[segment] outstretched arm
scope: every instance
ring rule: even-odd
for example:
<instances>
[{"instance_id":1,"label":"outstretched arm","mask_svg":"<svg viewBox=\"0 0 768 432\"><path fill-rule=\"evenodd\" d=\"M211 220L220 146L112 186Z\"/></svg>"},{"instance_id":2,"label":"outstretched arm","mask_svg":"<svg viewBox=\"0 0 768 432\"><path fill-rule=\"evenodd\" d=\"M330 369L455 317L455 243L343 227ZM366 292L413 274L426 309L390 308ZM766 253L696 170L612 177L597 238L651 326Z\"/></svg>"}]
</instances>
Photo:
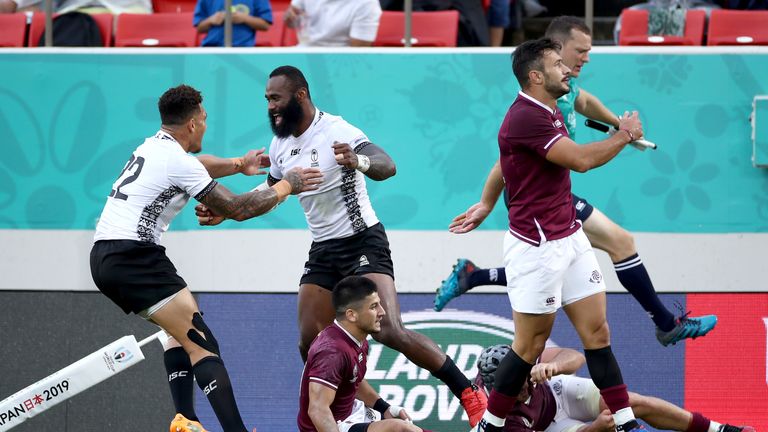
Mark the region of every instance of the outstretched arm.
<instances>
[{"instance_id":1,"label":"outstretched arm","mask_svg":"<svg viewBox=\"0 0 768 432\"><path fill-rule=\"evenodd\" d=\"M377 145L367 142L358 145L356 150L353 150L350 145L346 143L334 142L333 147L337 163L351 169L357 169L373 180L380 181L396 175L396 167L394 162L388 154Z\"/></svg>"},{"instance_id":2,"label":"outstretched arm","mask_svg":"<svg viewBox=\"0 0 768 432\"><path fill-rule=\"evenodd\" d=\"M217 184L209 193L200 199L201 205L196 206L196 212L200 225L215 225L227 218L240 221L261 215L272 209L276 204L290 194L297 194L305 191L316 190L322 179L322 173L317 168L294 168L286 174L284 178L265 190L255 190L239 195L234 194L221 184Z\"/></svg>"},{"instance_id":3,"label":"outstretched arm","mask_svg":"<svg viewBox=\"0 0 768 432\"><path fill-rule=\"evenodd\" d=\"M612 112L594 95L582 89L579 93L574 105L575 110L586 117L595 120L611 125L618 129L619 125L619 118Z\"/></svg>"},{"instance_id":4,"label":"outstretched arm","mask_svg":"<svg viewBox=\"0 0 768 432\"><path fill-rule=\"evenodd\" d=\"M269 156L263 154L266 149L262 148L261 149L248 151L244 156L232 158L223 158L211 155L201 155L197 157L206 169L212 178L219 178L239 173L250 176L253 175L267 174L262 169L270 166Z\"/></svg>"},{"instance_id":5,"label":"outstretched arm","mask_svg":"<svg viewBox=\"0 0 768 432\"><path fill-rule=\"evenodd\" d=\"M551 162L574 171L582 173L605 164L616 156L629 142L642 138L643 134L642 125L635 111L631 115L627 112L619 121L619 132L604 140L582 145L577 144L568 137L563 137L556 141L546 155L546 159Z\"/></svg>"},{"instance_id":6,"label":"outstretched arm","mask_svg":"<svg viewBox=\"0 0 768 432\"><path fill-rule=\"evenodd\" d=\"M465 212L455 217L449 226L449 231L458 234L469 232L481 224L493 209L501 194L504 187L504 183L500 166L500 162L497 160L490 172L488 176L481 195L481 201L473 205Z\"/></svg>"}]
</instances>

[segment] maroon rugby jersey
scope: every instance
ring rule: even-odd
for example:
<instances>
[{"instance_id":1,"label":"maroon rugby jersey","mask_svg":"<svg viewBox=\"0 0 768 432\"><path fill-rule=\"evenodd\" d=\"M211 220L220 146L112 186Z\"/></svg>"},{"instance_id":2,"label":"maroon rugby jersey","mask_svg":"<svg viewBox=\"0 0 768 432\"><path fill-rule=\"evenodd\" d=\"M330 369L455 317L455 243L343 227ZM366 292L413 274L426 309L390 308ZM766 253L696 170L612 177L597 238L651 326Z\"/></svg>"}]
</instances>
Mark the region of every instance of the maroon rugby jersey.
<instances>
[{"instance_id":1,"label":"maroon rugby jersey","mask_svg":"<svg viewBox=\"0 0 768 432\"><path fill-rule=\"evenodd\" d=\"M312 382L324 385L336 391L335 398L330 408L336 421L344 420L351 414L356 393L360 383L365 378L368 349L367 341L359 342L335 321L319 334L312 343L302 375L300 389L300 405L297 421L300 432L317 432L308 414L309 400L309 383Z\"/></svg>"},{"instance_id":2,"label":"maroon rugby jersey","mask_svg":"<svg viewBox=\"0 0 768 432\"><path fill-rule=\"evenodd\" d=\"M570 170L547 160L545 156L560 138L569 136L562 113L558 108L552 109L521 91L518 97L509 109L499 131L498 140L500 151L500 163L505 183L507 204L509 211L509 228L511 233L521 240L537 246L544 240L555 240L569 236L578 230L571 194Z\"/></svg>"},{"instance_id":3,"label":"maroon rugby jersey","mask_svg":"<svg viewBox=\"0 0 768 432\"><path fill-rule=\"evenodd\" d=\"M551 388L547 382L535 385L532 391L529 385L529 393L530 397L525 403L517 401L512 410L506 417L503 432L520 432L543 431L554 421L557 409L556 401ZM478 374L475 380L475 384L480 388L485 388L480 374Z\"/></svg>"}]
</instances>

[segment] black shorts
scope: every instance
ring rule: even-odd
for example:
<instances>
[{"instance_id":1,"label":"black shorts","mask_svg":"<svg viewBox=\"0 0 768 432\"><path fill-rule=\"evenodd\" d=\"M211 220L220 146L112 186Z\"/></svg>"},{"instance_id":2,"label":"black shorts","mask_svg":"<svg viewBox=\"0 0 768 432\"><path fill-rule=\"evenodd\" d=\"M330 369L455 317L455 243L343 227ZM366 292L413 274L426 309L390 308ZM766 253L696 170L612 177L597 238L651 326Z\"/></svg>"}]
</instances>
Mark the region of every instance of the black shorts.
<instances>
[{"instance_id":1,"label":"black shorts","mask_svg":"<svg viewBox=\"0 0 768 432\"><path fill-rule=\"evenodd\" d=\"M93 280L100 291L121 308L126 313L138 313L154 305L164 299L176 293L187 286L186 282L177 274L177 270L166 255L164 247L156 244L131 240L101 240L94 243L90 256L90 264Z\"/></svg>"},{"instance_id":2,"label":"black shorts","mask_svg":"<svg viewBox=\"0 0 768 432\"><path fill-rule=\"evenodd\" d=\"M374 273L386 274L394 279L393 265L387 237L383 225L379 223L347 238L335 239L312 243L301 279L299 284L315 284L330 290L342 279L347 276Z\"/></svg>"},{"instance_id":3,"label":"black shorts","mask_svg":"<svg viewBox=\"0 0 768 432\"><path fill-rule=\"evenodd\" d=\"M590 204L584 199L572 193L573 204L576 210L576 219L585 222L593 212L594 207Z\"/></svg>"}]
</instances>

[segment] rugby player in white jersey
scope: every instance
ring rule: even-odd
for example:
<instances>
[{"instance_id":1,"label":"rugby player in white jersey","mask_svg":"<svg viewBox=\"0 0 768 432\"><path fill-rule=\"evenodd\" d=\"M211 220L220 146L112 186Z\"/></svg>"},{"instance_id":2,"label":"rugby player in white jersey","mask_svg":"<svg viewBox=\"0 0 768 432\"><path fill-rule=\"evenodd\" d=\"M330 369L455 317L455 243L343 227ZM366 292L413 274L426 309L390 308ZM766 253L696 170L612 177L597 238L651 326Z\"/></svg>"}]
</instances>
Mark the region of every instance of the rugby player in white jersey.
<instances>
[{"instance_id":1,"label":"rugby player in white jersey","mask_svg":"<svg viewBox=\"0 0 768 432\"><path fill-rule=\"evenodd\" d=\"M323 177L319 170L298 168L287 171L281 180L268 189L236 195L212 179L241 172L250 175L260 173L259 168L269 166L262 151L250 152L243 158L224 159L211 156L194 157L188 154L201 152L207 117L200 92L190 86L183 85L169 89L162 95L158 103L162 124L160 130L146 140L134 151L113 185L97 226L90 258L92 276L97 288L126 313L134 313L162 327L171 336L165 346L165 360L171 391L178 414L171 424L171 432L203 432L194 412L192 399L193 376L207 397L225 432L241 432L246 430L238 410L228 374L219 354L218 343L203 320L202 315L186 283L178 274L159 242L171 221L192 197L221 214L236 220L245 220L265 213L288 195L316 190Z\"/></svg>"},{"instance_id":2,"label":"rugby player in white jersey","mask_svg":"<svg viewBox=\"0 0 768 432\"><path fill-rule=\"evenodd\" d=\"M376 181L384 180L396 174L395 164L387 153L374 143L359 129L339 117L322 111L314 106L307 81L300 70L291 66L280 66L271 73L266 89L269 119L275 136L271 143L269 153L271 164L267 185L277 184L291 168L320 168L324 181L317 190L298 194L313 240L300 282L298 309L300 333L299 350L305 360L312 341L320 331L333 323L335 312L332 302L332 288L344 277L352 275L364 276L376 282L382 306L389 312L382 322L382 330L373 336L379 342L402 353L411 361L445 383L460 400L468 415L470 426L478 423L486 406L486 395L470 382L449 357L428 337L408 329L402 324L394 281L394 273L387 236L371 205L366 188L366 177ZM200 204L196 209L201 224L216 224L224 220Z\"/></svg>"}]
</instances>

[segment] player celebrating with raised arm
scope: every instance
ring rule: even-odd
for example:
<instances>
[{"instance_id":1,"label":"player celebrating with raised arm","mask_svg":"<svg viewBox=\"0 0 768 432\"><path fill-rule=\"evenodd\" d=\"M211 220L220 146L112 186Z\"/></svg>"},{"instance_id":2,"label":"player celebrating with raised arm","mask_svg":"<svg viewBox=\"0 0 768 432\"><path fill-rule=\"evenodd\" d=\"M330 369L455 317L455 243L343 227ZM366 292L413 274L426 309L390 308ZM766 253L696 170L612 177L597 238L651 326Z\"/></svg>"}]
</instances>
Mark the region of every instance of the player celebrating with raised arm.
<instances>
[{"instance_id":1,"label":"player celebrating with raised arm","mask_svg":"<svg viewBox=\"0 0 768 432\"><path fill-rule=\"evenodd\" d=\"M593 382L589 379L571 375L584 365L585 359L581 353L568 348L548 347L542 353L537 363L531 371L530 380L523 386L514 408L507 417L503 432L615 432L615 423ZM629 392L629 401L635 415L656 429L673 430L684 432L755 432L751 426L735 426L712 421L700 413L692 413L662 399ZM500 362L509 351L509 345L497 345L486 348L480 355L477 362L478 373L475 381L478 386L490 391Z\"/></svg>"},{"instance_id":2,"label":"player celebrating with raised arm","mask_svg":"<svg viewBox=\"0 0 768 432\"><path fill-rule=\"evenodd\" d=\"M301 380L298 424L300 432L419 432L423 430L412 424L408 415L403 408L389 405L363 380L367 369L368 341L367 336L381 331L385 311L378 296L376 284L368 278L357 276L350 276L341 280L333 289L332 298L336 318L332 324L318 334L317 338L312 342Z\"/></svg>"},{"instance_id":3,"label":"player celebrating with raised arm","mask_svg":"<svg viewBox=\"0 0 768 432\"><path fill-rule=\"evenodd\" d=\"M193 408L193 377L206 395L222 427L225 432L241 432L246 430L237 407L227 371L220 357L218 343L205 323L187 284L178 274L159 242L172 220L192 197L221 214L237 220L245 220L265 213L285 196L317 189L322 177L320 170L297 168L287 172L282 181L266 190L236 195L211 178L240 173L257 174L261 165L261 152L251 153L245 158L225 159L208 156L194 157L188 154L201 152L207 117L200 92L189 86L183 85L169 89L161 97L158 103L162 125L159 131L136 149L115 182L97 225L90 261L93 280L100 291L127 313L132 312L160 326L171 336L165 344L165 362L177 415L170 427L171 432L202 432Z\"/></svg>"},{"instance_id":4,"label":"player celebrating with raised arm","mask_svg":"<svg viewBox=\"0 0 768 432\"><path fill-rule=\"evenodd\" d=\"M640 428L629 405L627 390L610 345L610 334L606 318L605 286L596 257L576 217L571 198L570 170L585 172L609 162L630 142L642 137L643 131L636 112L624 115L620 121L619 132L605 140L580 146L569 138L562 114L557 107L557 99L569 92L569 70L559 55L560 45L552 39L544 38L523 43L513 52L513 70L522 90L506 114L498 134L501 167L509 202L509 227L504 240L504 261L507 277L507 290L512 308L516 335L511 349L501 362L488 401L488 408L479 425L478 431L502 431L507 417L517 402L517 398L550 334L557 310L562 306L580 336L591 375L613 416L619 432Z\"/></svg>"},{"instance_id":5,"label":"player celebrating with raised arm","mask_svg":"<svg viewBox=\"0 0 768 432\"><path fill-rule=\"evenodd\" d=\"M577 218L582 222L584 231L592 246L609 254L620 282L650 316L656 326L656 337L664 347L687 338L703 336L713 329L717 321L716 316L689 317L685 314L677 317L661 303L645 267L635 248L633 236L584 199L573 194L572 198ZM557 41L563 46L560 51L564 64L571 69L570 92L559 98L556 103L564 116L570 137L576 139L576 112L590 118L618 127L619 119L595 96L580 88L577 80L583 67L589 62L589 52L591 48L591 30L579 17L563 16L553 19L544 35ZM479 269L469 260L460 258L449 276L438 290L435 300L435 310L442 310L450 300L477 286L486 285L506 285L506 275L503 267L487 269ZM488 177L479 202L455 218L448 229L455 233L466 233L481 224L493 208L502 192L503 186L500 166L497 161Z\"/></svg>"},{"instance_id":6,"label":"player celebrating with raised arm","mask_svg":"<svg viewBox=\"0 0 768 432\"><path fill-rule=\"evenodd\" d=\"M308 83L300 70L291 66L281 66L271 72L266 91L269 118L275 135L270 145L271 164L268 185L278 182L289 169L296 167L319 167L325 180L318 190L300 194L299 199L304 211L313 239L300 283L298 298L298 313L300 332L299 351L305 360L311 342L319 332L333 322L336 313L331 303L333 286L345 276L363 275L376 283L381 303L388 313L382 322L382 330L373 336L377 341L403 354L414 363L445 383L461 401L472 427L478 422L485 408L486 401L484 393L473 385L448 356L428 337L408 329L402 323L394 280L394 273L386 231L376 216L367 193L366 177L380 182L396 174L395 164L385 151L371 142L362 131L338 117L319 110L312 102ZM197 207L200 224L218 224L222 220L202 206Z\"/></svg>"}]
</instances>

